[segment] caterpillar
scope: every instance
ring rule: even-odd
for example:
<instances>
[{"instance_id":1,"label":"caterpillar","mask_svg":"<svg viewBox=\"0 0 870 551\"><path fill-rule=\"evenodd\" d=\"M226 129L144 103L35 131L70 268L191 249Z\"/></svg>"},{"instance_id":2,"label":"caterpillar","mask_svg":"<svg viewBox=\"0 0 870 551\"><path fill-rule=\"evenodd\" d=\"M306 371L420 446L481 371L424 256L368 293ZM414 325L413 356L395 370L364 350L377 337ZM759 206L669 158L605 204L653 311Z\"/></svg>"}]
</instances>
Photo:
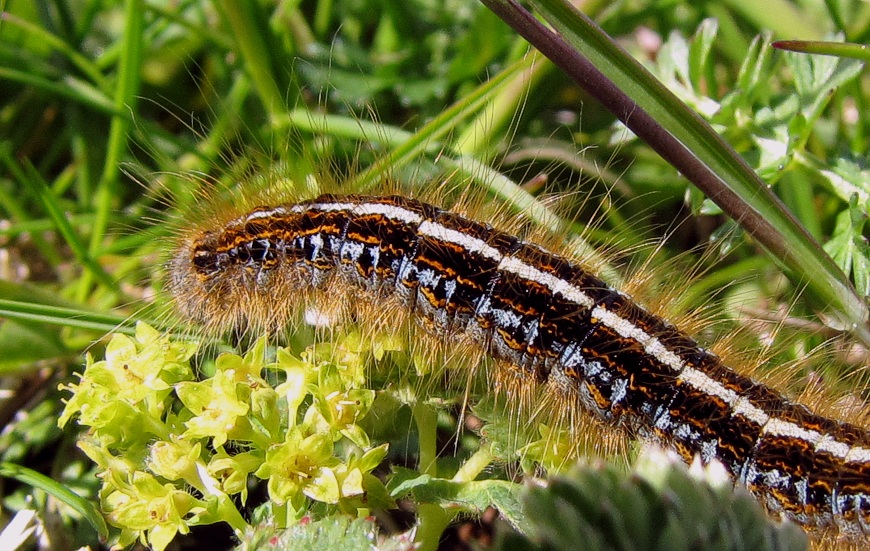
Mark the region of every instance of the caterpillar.
<instances>
[{"instance_id":1,"label":"caterpillar","mask_svg":"<svg viewBox=\"0 0 870 551\"><path fill-rule=\"evenodd\" d=\"M525 378L575 401L594 416L637 436L661 443L689 461L698 456L705 462L718 461L771 511L787 516L808 529L835 530L847 537L861 538L870 534L870 433L862 427L817 415L761 383L736 372L674 325L654 314L577 263L533 243L441 208L405 196L323 195L309 201L258 207L226 223L203 224L182 237L169 261L167 286L182 316L217 330L274 330L284 325L308 292L336 287L355 289L360 301L397 303L427 331L446 339L465 340Z\"/></svg>"}]
</instances>

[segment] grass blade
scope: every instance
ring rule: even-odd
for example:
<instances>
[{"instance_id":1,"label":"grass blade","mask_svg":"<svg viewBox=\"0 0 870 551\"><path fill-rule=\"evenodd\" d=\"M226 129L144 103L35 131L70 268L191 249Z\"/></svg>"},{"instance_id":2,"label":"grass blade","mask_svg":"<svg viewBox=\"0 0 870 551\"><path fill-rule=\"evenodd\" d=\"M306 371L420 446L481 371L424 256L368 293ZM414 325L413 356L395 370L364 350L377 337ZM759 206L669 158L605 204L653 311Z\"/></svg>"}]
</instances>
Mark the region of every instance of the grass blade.
<instances>
[{"instance_id":1,"label":"grass blade","mask_svg":"<svg viewBox=\"0 0 870 551\"><path fill-rule=\"evenodd\" d=\"M99 510L95 504L71 491L62 484L40 473L22 466L3 462L0 465L0 476L16 479L20 482L42 490L69 506L83 516L93 527L103 542L108 539L108 528Z\"/></svg>"}]
</instances>

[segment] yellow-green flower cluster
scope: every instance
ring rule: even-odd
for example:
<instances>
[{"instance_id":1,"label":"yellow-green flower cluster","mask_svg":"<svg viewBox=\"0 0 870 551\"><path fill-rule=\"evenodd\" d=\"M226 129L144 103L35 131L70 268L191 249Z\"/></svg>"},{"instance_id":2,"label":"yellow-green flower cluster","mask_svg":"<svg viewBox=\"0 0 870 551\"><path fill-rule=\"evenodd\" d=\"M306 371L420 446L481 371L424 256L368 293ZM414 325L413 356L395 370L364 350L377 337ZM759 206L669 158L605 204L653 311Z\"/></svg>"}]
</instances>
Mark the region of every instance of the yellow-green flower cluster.
<instances>
[{"instance_id":1,"label":"yellow-green flower cluster","mask_svg":"<svg viewBox=\"0 0 870 551\"><path fill-rule=\"evenodd\" d=\"M79 383L61 386L72 393L58 424L65 425L74 415L88 430L78 445L100 467L102 507L110 522L122 530L118 544L125 547L137 540L160 551L179 533L186 533L192 525L226 522L239 532L248 525L232 499L234 495L244 505L251 478L265 480L273 508L278 523L301 517L314 500L350 513L367 512L367 507L392 505L381 482L370 473L386 457L386 445L372 447L365 431L357 424L370 408L376 393L364 388L363 353L352 338L347 348L340 343L305 351L300 359L280 347L268 363L266 339L258 340L245 355L223 354L215 360L213 376L197 381L189 362L196 350L194 345L174 342L147 325L139 323L134 337L113 335L101 362L89 357Z\"/></svg>"}]
</instances>

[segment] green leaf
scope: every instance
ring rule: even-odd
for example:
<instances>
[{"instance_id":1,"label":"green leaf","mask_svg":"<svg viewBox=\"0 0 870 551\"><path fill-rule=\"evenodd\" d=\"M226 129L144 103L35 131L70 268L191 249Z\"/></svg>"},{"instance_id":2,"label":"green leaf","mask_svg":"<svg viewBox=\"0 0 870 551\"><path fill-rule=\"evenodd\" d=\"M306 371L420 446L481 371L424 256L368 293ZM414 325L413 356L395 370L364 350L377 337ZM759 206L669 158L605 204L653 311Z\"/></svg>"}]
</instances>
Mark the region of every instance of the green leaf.
<instances>
[{"instance_id":1,"label":"green leaf","mask_svg":"<svg viewBox=\"0 0 870 551\"><path fill-rule=\"evenodd\" d=\"M688 80L692 85L695 92L702 93L700 86L705 75L705 71L708 66L710 53L714 44L718 31L718 22L714 19L705 19L698 28L691 42L689 49L689 69ZM716 83L708 83L713 85Z\"/></svg>"},{"instance_id":2,"label":"green leaf","mask_svg":"<svg viewBox=\"0 0 870 551\"><path fill-rule=\"evenodd\" d=\"M108 528L99 510L94 503L87 499L77 495L68 489L62 484L42 474L22 466L4 462L0 464L0 475L18 480L18 481L44 491L72 508L84 517L91 525L104 542L108 537Z\"/></svg>"},{"instance_id":3,"label":"green leaf","mask_svg":"<svg viewBox=\"0 0 870 551\"><path fill-rule=\"evenodd\" d=\"M832 237L825 246L826 251L830 254L845 272L853 274L858 291L866 295L870 294L870 275L867 270L870 265L870 247L863 235L863 229L867 219L867 212L862 208L857 207L857 199L853 197L848 210L842 212L838 215L836 225Z\"/></svg>"},{"instance_id":4,"label":"green leaf","mask_svg":"<svg viewBox=\"0 0 870 551\"><path fill-rule=\"evenodd\" d=\"M429 474L421 474L413 470L401 467L393 467L393 475L387 485L389 492L392 497L399 497L404 496L418 487L422 487L431 482L432 478Z\"/></svg>"},{"instance_id":5,"label":"green leaf","mask_svg":"<svg viewBox=\"0 0 870 551\"><path fill-rule=\"evenodd\" d=\"M51 331L37 325L25 324L9 321L0 324L0 348L3 352L0 362L0 373L8 375L20 373L24 369L37 369L36 362L73 354L63 343L57 331Z\"/></svg>"},{"instance_id":6,"label":"green leaf","mask_svg":"<svg viewBox=\"0 0 870 551\"><path fill-rule=\"evenodd\" d=\"M429 503L438 504L445 508L455 508L480 514L489 507L497 503L505 507L509 511L513 522L521 526L526 526L523 517L519 513L519 496L522 486L511 482L500 480L485 480L469 482L455 482L451 480L435 478L424 479L425 475L406 482L398 487L391 490L391 495L397 497L409 491L418 503Z\"/></svg>"}]
</instances>

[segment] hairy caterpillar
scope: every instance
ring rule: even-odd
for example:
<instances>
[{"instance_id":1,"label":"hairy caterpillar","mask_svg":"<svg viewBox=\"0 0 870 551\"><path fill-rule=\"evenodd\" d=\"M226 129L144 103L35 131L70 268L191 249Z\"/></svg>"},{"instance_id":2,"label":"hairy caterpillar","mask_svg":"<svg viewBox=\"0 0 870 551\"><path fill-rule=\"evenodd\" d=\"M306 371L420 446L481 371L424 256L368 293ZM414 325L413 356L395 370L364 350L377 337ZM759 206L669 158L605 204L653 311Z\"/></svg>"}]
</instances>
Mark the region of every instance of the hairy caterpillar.
<instances>
[{"instance_id":1,"label":"hairy caterpillar","mask_svg":"<svg viewBox=\"0 0 870 551\"><path fill-rule=\"evenodd\" d=\"M870 534L870 433L860 427L820 416L728 367L684 333L572 261L489 226L404 196L324 195L310 201L259 207L225 223L216 220L195 228L182 237L170 261L168 286L184 316L218 330L276 329L284 325L312 291L326 288L327 294L398 305L434 335L471 343L530 380L544 384L610 423L669 446L689 461L697 454L705 461L717 460L771 510L782 513L809 529L834 529L847 536L860 537Z\"/></svg>"}]
</instances>

